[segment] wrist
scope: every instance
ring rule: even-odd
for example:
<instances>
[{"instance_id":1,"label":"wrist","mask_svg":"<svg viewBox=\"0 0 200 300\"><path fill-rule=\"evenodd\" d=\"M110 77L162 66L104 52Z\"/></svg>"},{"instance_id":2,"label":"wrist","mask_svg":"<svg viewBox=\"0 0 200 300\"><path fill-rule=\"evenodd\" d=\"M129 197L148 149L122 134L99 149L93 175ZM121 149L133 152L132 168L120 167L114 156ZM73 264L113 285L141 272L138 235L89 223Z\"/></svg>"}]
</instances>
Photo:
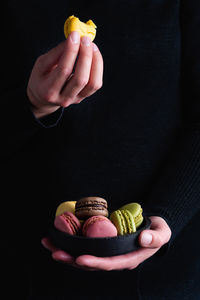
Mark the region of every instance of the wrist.
<instances>
[{"instance_id":1,"label":"wrist","mask_svg":"<svg viewBox=\"0 0 200 300\"><path fill-rule=\"evenodd\" d=\"M35 117L35 118L39 119L49 115L54 112L60 108L60 106L54 105L40 105L38 104L39 102L34 96L30 89L28 87L27 89L27 93L30 104L30 106L31 110Z\"/></svg>"}]
</instances>

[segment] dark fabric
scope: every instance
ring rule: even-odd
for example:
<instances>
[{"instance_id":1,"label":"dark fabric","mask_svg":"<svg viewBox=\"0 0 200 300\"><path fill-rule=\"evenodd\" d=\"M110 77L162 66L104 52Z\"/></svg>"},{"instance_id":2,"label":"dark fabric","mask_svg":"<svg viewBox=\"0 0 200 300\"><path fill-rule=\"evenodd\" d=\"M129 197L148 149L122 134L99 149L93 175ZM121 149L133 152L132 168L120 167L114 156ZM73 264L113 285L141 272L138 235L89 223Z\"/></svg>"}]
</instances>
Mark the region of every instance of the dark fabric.
<instances>
[{"instance_id":1,"label":"dark fabric","mask_svg":"<svg viewBox=\"0 0 200 300\"><path fill-rule=\"evenodd\" d=\"M198 237L200 199L200 50L200 4L198 0L162 0L72 1L18 1L10 0L5 3L3 34L3 57L6 63L2 65L3 77L0 126L1 130L1 188L2 192L1 211L1 272L7 295L14 292L20 299L115 299L132 297L134 299L200 299L200 260L199 256L200 244ZM73 200L90 195L96 195L107 199L110 211L128 202L139 202L143 206L145 214L162 216L168 223L172 231L172 240L165 255L155 255L134 271L103 272L87 272L74 269L53 261L48 251L41 246L40 239L46 235L52 224L57 205L62 201ZM36 120L32 114L26 91L28 79L36 58L58 44L64 39L63 26L65 19L73 14L83 20L92 19L97 26L97 35L95 41L103 54L105 70L103 88L78 105L73 105L41 120Z\"/></svg>"}]
</instances>

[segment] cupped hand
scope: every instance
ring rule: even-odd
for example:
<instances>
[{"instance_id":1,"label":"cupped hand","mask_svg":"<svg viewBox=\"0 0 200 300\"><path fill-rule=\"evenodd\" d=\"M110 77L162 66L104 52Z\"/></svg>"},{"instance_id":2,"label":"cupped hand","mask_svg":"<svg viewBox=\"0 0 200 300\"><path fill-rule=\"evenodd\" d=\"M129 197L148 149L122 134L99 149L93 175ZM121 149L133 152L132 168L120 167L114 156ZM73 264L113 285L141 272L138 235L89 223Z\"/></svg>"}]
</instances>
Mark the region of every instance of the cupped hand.
<instances>
[{"instance_id":1,"label":"cupped hand","mask_svg":"<svg viewBox=\"0 0 200 300\"><path fill-rule=\"evenodd\" d=\"M76 258L61 250L52 245L48 238L43 238L42 241L43 246L49 250L52 254L52 258L58 261L80 268L87 270L91 270L108 271L113 270L134 269L140 264L153 255L165 244L170 240L171 235L171 231L165 220L163 218L155 216L150 217L152 223L150 229L142 231L139 237L139 243L141 247L137 250L123 255L108 257L98 257L90 255L82 255Z\"/></svg>"},{"instance_id":2,"label":"cupped hand","mask_svg":"<svg viewBox=\"0 0 200 300\"><path fill-rule=\"evenodd\" d=\"M91 95L99 89L101 88L103 79L103 58L97 46L87 37L83 37L80 39L79 33L74 31L70 34L66 40L48 52L38 57L31 73L27 88L27 94L32 106L32 111L38 119L55 111L60 107L67 107L72 104L79 103L85 98Z\"/></svg>"}]
</instances>

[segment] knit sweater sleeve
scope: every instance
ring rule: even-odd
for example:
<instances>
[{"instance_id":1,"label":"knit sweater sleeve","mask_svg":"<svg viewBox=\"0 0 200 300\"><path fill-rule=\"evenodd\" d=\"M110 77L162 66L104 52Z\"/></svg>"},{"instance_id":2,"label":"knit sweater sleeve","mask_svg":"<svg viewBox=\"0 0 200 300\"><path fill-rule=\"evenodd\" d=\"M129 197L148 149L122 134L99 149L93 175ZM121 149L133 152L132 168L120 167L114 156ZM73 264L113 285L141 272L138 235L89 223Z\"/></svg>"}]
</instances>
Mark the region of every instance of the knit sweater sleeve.
<instances>
[{"instance_id":1,"label":"knit sweater sleeve","mask_svg":"<svg viewBox=\"0 0 200 300\"><path fill-rule=\"evenodd\" d=\"M2 111L1 120L1 152L3 155L9 155L9 153L13 153L18 150L33 137L39 131L45 128L56 126L62 116L63 108L58 109L57 111L41 119L37 119L32 112L30 102L27 95L25 86L22 86L15 89L11 89L3 94L1 101L1 113Z\"/></svg>"},{"instance_id":2,"label":"knit sweater sleeve","mask_svg":"<svg viewBox=\"0 0 200 300\"><path fill-rule=\"evenodd\" d=\"M182 91L183 115L183 124L173 149L160 175L158 180L153 188L145 209L147 215L158 215L164 218L169 225L172 231L172 240L174 240L178 234L188 223L192 218L200 209L200 2L193 0L181 0L180 18L182 50L182 81L181 85Z\"/></svg>"}]
</instances>

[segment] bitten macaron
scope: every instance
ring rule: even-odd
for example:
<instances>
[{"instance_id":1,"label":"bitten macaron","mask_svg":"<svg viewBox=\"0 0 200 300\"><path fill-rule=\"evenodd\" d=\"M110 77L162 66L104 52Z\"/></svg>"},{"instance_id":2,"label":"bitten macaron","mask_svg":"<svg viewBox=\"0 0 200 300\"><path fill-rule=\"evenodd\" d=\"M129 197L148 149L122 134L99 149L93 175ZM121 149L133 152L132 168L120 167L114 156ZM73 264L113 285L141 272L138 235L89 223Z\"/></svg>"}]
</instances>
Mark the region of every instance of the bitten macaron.
<instances>
[{"instance_id":1,"label":"bitten macaron","mask_svg":"<svg viewBox=\"0 0 200 300\"><path fill-rule=\"evenodd\" d=\"M68 211L60 215L55 217L54 222L54 227L61 231L71 235L75 235L79 234L81 228L81 224L77 217L72 213Z\"/></svg>"},{"instance_id":2,"label":"bitten macaron","mask_svg":"<svg viewBox=\"0 0 200 300\"><path fill-rule=\"evenodd\" d=\"M94 237L92 238L99 237L112 237L117 236L117 230L113 223L106 217L102 216L92 216L86 220L83 226L82 231L83 236L90 237Z\"/></svg>"},{"instance_id":3,"label":"bitten macaron","mask_svg":"<svg viewBox=\"0 0 200 300\"><path fill-rule=\"evenodd\" d=\"M75 211L75 213L76 217L82 220L83 219L84 220L92 216L103 216L107 217L108 215L107 202L104 198L98 197L84 197L80 199L76 202Z\"/></svg>"},{"instance_id":4,"label":"bitten macaron","mask_svg":"<svg viewBox=\"0 0 200 300\"><path fill-rule=\"evenodd\" d=\"M92 20L89 20L85 23L79 20L79 18L72 15L67 18L64 24L64 32L66 39L72 31L76 31L79 32L80 36L80 37L85 36L87 36L93 41L96 35L96 26Z\"/></svg>"}]
</instances>

